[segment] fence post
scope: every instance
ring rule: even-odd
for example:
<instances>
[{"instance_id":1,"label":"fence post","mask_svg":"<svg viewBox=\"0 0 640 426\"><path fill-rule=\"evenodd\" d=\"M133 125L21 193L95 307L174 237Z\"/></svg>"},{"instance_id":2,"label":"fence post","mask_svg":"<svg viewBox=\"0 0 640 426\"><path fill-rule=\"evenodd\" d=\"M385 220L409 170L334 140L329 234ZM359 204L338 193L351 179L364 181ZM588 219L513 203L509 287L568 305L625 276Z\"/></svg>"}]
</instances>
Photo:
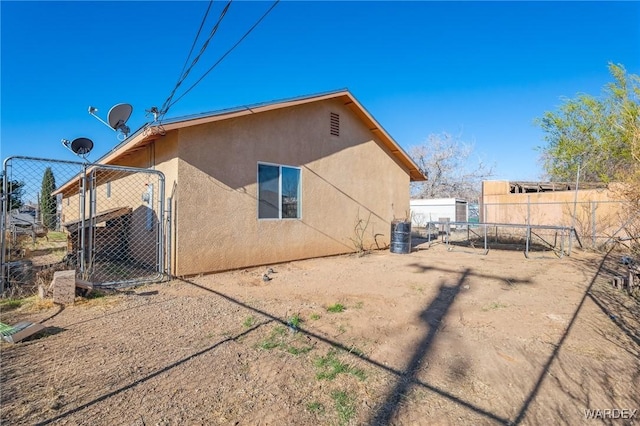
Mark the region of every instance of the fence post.
<instances>
[{"instance_id":1,"label":"fence post","mask_svg":"<svg viewBox=\"0 0 640 426\"><path fill-rule=\"evenodd\" d=\"M172 273L171 269L172 261L172 254L171 250L172 246L171 234L172 226L172 197L168 197L166 203L166 217L165 234L166 238L165 253L165 268L167 279L171 279Z\"/></svg>"},{"instance_id":2,"label":"fence post","mask_svg":"<svg viewBox=\"0 0 640 426\"><path fill-rule=\"evenodd\" d=\"M580 170L582 163L582 157L580 157L576 175L576 184L575 188L573 208L572 222L571 229L572 227L572 232L576 232L575 230L576 220L577 208L578 192L579 186ZM569 238L569 256L571 253L572 241L573 233L570 233Z\"/></svg>"},{"instance_id":3,"label":"fence post","mask_svg":"<svg viewBox=\"0 0 640 426\"><path fill-rule=\"evenodd\" d=\"M590 202L591 206L591 217L592 239L592 248L595 249L597 243L596 238L597 240L596 231L596 215L597 203L596 201L592 201Z\"/></svg>"},{"instance_id":4,"label":"fence post","mask_svg":"<svg viewBox=\"0 0 640 426\"><path fill-rule=\"evenodd\" d=\"M81 177L79 177L80 183L79 199L80 203L80 228L78 234L79 242L79 246L77 255L80 262L80 271L83 277L86 270L85 253L85 231L86 222L85 224L86 204L86 178L87 166L85 162L82 167Z\"/></svg>"}]
</instances>

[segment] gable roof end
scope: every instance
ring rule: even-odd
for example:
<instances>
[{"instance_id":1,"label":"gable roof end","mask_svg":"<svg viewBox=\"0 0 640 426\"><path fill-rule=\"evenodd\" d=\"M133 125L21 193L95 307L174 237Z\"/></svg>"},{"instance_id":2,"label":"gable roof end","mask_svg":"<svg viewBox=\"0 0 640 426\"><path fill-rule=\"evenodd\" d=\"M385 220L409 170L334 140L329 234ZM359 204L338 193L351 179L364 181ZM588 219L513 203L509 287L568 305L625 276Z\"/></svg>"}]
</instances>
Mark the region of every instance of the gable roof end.
<instances>
[{"instance_id":1,"label":"gable roof end","mask_svg":"<svg viewBox=\"0 0 640 426\"><path fill-rule=\"evenodd\" d=\"M147 144L169 131L216 121L224 120L257 113L331 99L338 99L353 112L382 143L390 152L392 156L404 166L409 174L411 181L427 181L426 177L413 160L373 117L357 100L347 89L303 97L245 106L213 112L199 114L166 120L158 124L150 123L146 124L124 141L98 160L97 163L108 164L115 162L118 158Z\"/></svg>"}]
</instances>

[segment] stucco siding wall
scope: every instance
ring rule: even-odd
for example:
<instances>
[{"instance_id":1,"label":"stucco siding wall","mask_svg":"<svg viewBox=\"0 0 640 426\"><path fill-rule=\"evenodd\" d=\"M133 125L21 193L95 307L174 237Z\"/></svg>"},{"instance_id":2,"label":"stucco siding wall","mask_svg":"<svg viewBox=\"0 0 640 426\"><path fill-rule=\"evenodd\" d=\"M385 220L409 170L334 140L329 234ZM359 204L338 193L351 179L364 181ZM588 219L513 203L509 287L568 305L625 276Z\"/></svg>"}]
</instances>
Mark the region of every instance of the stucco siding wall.
<instances>
[{"instance_id":1,"label":"stucco siding wall","mask_svg":"<svg viewBox=\"0 0 640 426\"><path fill-rule=\"evenodd\" d=\"M223 270L354 251L354 228L358 219L369 220L366 236L365 247L375 247L374 234L381 246L389 243L390 223L393 218L404 218L409 209L409 176L388 154L371 133L353 113L339 102L325 101L187 128L179 130L179 146L178 181L176 203L175 250L177 254L175 273L185 275ZM258 161L301 168L301 219L257 219L257 167ZM340 113L340 136L330 136L330 112Z\"/></svg>"},{"instance_id":2,"label":"stucco siding wall","mask_svg":"<svg viewBox=\"0 0 640 426\"><path fill-rule=\"evenodd\" d=\"M594 245L596 240L603 241L618 232L617 236L625 236L625 232L619 233L623 225L630 222L629 210L621 200L616 191L608 189L595 189L579 190L576 197L576 191L555 191L535 193L508 193L510 184L503 185L499 182L491 182L491 185L482 187L489 190L482 195L482 211L483 221L490 223L501 223L564 226L568 227L574 225L579 235L592 241ZM574 212L575 203L575 223L573 219Z\"/></svg>"},{"instance_id":3,"label":"stucco siding wall","mask_svg":"<svg viewBox=\"0 0 640 426\"><path fill-rule=\"evenodd\" d=\"M570 226L576 195L575 191L552 191L552 192L505 194L488 195L483 193L482 199L486 222L507 223L515 223L526 224L528 214L532 225L557 225ZM618 212L621 206L615 194L605 189L592 189L588 190L578 190L576 215L581 216L581 210L590 203L598 203L602 214L612 215Z\"/></svg>"}]
</instances>

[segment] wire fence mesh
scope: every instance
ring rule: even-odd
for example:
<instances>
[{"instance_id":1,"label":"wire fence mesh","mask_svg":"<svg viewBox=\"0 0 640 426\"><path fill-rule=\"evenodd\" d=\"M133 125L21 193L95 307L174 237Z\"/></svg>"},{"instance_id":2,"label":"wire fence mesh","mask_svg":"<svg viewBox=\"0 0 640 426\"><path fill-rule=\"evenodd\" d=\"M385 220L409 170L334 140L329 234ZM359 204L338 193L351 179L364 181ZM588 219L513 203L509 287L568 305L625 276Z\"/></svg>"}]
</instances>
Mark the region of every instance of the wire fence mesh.
<instances>
[{"instance_id":1,"label":"wire fence mesh","mask_svg":"<svg viewBox=\"0 0 640 426\"><path fill-rule=\"evenodd\" d=\"M565 202L554 201L543 202L485 203L478 207L474 205L474 215L470 206L468 221L455 221L455 204L430 206L421 206L422 210L412 211L412 221L416 236L425 238L429 241L441 241L455 245L466 245L476 248L505 247L509 246L530 250L554 250L559 253L570 252L572 246L598 250L605 249L612 244L620 244L629 248L636 243L640 232L640 217L623 201L611 201L591 200L589 201Z\"/></svg>"},{"instance_id":2,"label":"wire fence mesh","mask_svg":"<svg viewBox=\"0 0 640 426\"><path fill-rule=\"evenodd\" d=\"M490 249L522 250L527 258L531 252L554 252L559 258L571 253L570 227L537 225L503 224L459 222L436 221L434 222L427 222L425 226L416 228L413 233L417 239L416 243L420 244L425 242L429 245L440 243L446 244L450 251L460 248L472 249L480 253L487 254Z\"/></svg>"},{"instance_id":3,"label":"wire fence mesh","mask_svg":"<svg viewBox=\"0 0 640 426\"><path fill-rule=\"evenodd\" d=\"M481 208L482 221L489 223L514 223L532 225L546 225L570 227L576 230L572 235L580 246L596 250L603 249L613 243L631 241L640 235L640 220L635 209L630 206L624 201L612 201L591 200L587 201L565 202L490 203L485 203Z\"/></svg>"},{"instance_id":4,"label":"wire fence mesh","mask_svg":"<svg viewBox=\"0 0 640 426\"><path fill-rule=\"evenodd\" d=\"M164 274L164 237L163 216L164 178L162 174L153 170L24 157L13 157L5 160L2 175L2 293L34 291L40 285L48 286L55 271L74 269L79 279L91 282L94 286L114 287L159 280Z\"/></svg>"}]
</instances>

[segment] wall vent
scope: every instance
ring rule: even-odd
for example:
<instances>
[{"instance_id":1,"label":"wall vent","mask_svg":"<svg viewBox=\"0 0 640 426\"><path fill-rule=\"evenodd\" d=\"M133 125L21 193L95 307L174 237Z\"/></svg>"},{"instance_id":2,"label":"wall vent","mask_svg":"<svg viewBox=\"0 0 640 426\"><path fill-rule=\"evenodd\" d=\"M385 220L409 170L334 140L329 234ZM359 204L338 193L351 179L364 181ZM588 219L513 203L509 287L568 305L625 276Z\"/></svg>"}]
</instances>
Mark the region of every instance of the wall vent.
<instances>
[{"instance_id":1,"label":"wall vent","mask_svg":"<svg viewBox=\"0 0 640 426\"><path fill-rule=\"evenodd\" d=\"M330 113L330 134L333 136L339 136L340 128L340 118L339 114L335 113L331 112L333 113Z\"/></svg>"}]
</instances>

